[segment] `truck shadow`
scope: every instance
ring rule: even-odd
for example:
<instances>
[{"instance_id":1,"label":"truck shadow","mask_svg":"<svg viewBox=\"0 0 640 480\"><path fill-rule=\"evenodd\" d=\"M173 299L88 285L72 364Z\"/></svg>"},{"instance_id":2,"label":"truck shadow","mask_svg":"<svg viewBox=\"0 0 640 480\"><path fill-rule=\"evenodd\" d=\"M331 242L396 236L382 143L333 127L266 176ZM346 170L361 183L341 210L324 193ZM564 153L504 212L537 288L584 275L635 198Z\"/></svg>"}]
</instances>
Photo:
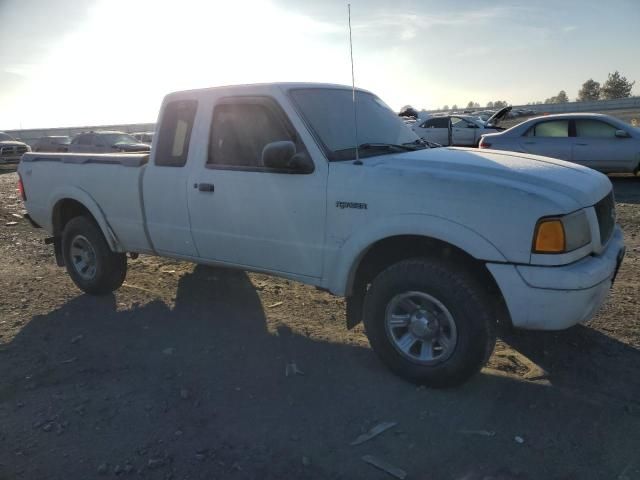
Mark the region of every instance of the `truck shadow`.
<instances>
[{"instance_id":1,"label":"truck shadow","mask_svg":"<svg viewBox=\"0 0 640 480\"><path fill-rule=\"evenodd\" d=\"M640 408L640 377L636 374L640 369L640 350L621 342L587 326L578 325L567 330L555 332L529 331L510 331L501 335L502 340L542 369L534 375L558 388L572 391L597 403L614 403L623 408L633 405Z\"/></svg>"},{"instance_id":2,"label":"truck shadow","mask_svg":"<svg viewBox=\"0 0 640 480\"><path fill-rule=\"evenodd\" d=\"M93 478L103 462L109 472L129 464L148 478L297 478L386 478L359 459L368 453L385 458L417 477L464 479L613 478L633 459L640 439L640 415L624 412L616 399L593 400L579 388L567 391L558 381L549 386L485 372L460 388L449 390L419 389L387 373L368 348L307 337L267 318L257 292L245 273L199 266L180 278L174 308L158 300L125 309L118 301L121 293L100 298L79 295L51 313L33 318L1 353L0 388L1 441L12 441L0 450L0 478L13 478L21 472L25 478ZM360 447L348 446L354 438L380 421L397 421L399 426ZM547 340L516 345L530 355L549 348ZM598 368L576 358L574 369ZM286 376L286 365L294 363L301 373ZM545 462L534 461L533 451L544 452ZM629 381L612 373L612 383ZM522 436L527 448L513 439ZM619 351L627 360L632 352Z\"/></svg>"}]
</instances>

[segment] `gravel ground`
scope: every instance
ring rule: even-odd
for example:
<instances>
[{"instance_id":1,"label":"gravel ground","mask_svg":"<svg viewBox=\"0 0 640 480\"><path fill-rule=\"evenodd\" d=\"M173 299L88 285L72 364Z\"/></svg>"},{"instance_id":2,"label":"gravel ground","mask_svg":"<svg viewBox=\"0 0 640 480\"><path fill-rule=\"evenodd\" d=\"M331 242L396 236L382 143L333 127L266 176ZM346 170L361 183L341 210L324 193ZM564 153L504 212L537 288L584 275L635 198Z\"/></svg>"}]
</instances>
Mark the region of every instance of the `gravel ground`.
<instances>
[{"instance_id":1,"label":"gravel ground","mask_svg":"<svg viewBox=\"0 0 640 480\"><path fill-rule=\"evenodd\" d=\"M113 295L97 298L82 294L55 264L51 247L43 245L44 234L20 218L23 207L15 191L17 176L8 169L0 170L0 479L79 479L112 477L162 479L392 478L361 460L370 454L406 471L409 479L640 479L640 318L638 297L640 254L640 180L629 177L613 178L628 253L608 303L591 323L558 333L521 332L502 335L487 369L464 386L449 390L418 389L387 372L369 348L361 328L346 331L343 301L302 284L268 277L144 256L131 262L125 285ZM397 425L360 446L349 445L359 435L385 420Z\"/></svg>"}]
</instances>

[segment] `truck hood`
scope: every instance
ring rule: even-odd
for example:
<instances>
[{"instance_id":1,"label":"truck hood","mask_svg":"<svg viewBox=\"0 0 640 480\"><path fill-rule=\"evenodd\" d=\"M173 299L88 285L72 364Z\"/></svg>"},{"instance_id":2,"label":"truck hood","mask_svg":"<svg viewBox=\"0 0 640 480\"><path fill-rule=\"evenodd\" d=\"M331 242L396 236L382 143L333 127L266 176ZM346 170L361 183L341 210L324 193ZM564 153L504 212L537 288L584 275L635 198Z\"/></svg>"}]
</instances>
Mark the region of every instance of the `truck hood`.
<instances>
[{"instance_id":1,"label":"truck hood","mask_svg":"<svg viewBox=\"0 0 640 480\"><path fill-rule=\"evenodd\" d=\"M611 183L605 175L583 166L547 157L510 152L447 147L443 147L362 159L366 165L397 170L407 173L425 173L435 177L441 175L448 176L467 177L470 182L479 181L500 184L522 191L554 198L570 210L594 205L611 191ZM560 200L568 197L572 202Z\"/></svg>"}]
</instances>

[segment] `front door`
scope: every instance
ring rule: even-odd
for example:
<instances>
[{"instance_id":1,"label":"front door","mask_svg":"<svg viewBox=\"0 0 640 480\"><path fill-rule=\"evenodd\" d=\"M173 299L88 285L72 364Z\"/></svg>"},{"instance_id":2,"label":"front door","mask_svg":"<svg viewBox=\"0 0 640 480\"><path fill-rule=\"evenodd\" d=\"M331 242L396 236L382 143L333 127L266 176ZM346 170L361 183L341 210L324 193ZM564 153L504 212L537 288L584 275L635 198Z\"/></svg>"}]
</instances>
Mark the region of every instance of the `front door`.
<instances>
[{"instance_id":1,"label":"front door","mask_svg":"<svg viewBox=\"0 0 640 480\"><path fill-rule=\"evenodd\" d=\"M575 119L576 137L573 149L573 161L591 168L607 173L633 172L638 164L638 154L636 144L629 138L621 138L616 136L616 127L604 121L589 119Z\"/></svg>"},{"instance_id":2,"label":"front door","mask_svg":"<svg viewBox=\"0 0 640 480\"><path fill-rule=\"evenodd\" d=\"M273 99L266 97L228 97L217 101L210 114L209 147L202 149L202 157L192 166L188 192L192 232L199 254L203 259L311 277L321 277L326 203L327 162L316 162L313 172L308 173L277 169L265 166L262 161L262 151L267 144L279 141L292 141L296 145L297 155L309 155L302 141L282 110Z\"/></svg>"},{"instance_id":3,"label":"front door","mask_svg":"<svg viewBox=\"0 0 640 480\"><path fill-rule=\"evenodd\" d=\"M475 135L477 127L475 124L459 117L451 116L452 141L452 145L459 146L475 146L476 142Z\"/></svg>"},{"instance_id":4,"label":"front door","mask_svg":"<svg viewBox=\"0 0 640 480\"><path fill-rule=\"evenodd\" d=\"M418 125L413 127L413 131L422 139L442 145L449 145L449 140L450 122L449 117L441 116L443 117L434 117L426 120Z\"/></svg>"}]
</instances>

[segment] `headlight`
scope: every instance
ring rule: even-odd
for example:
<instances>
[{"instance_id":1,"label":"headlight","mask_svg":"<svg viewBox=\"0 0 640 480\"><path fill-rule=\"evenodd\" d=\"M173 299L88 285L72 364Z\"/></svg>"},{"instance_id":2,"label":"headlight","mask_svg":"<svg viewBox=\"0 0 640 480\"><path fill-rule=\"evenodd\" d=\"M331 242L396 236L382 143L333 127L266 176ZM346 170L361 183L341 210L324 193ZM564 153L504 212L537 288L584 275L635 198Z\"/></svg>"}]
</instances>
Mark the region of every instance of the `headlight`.
<instances>
[{"instance_id":1,"label":"headlight","mask_svg":"<svg viewBox=\"0 0 640 480\"><path fill-rule=\"evenodd\" d=\"M591 232L588 220L585 211L581 210L572 214L559 217L547 217L540 219L537 223L534 234L533 245L533 253L554 254L570 252L590 243L591 241Z\"/></svg>"}]
</instances>

